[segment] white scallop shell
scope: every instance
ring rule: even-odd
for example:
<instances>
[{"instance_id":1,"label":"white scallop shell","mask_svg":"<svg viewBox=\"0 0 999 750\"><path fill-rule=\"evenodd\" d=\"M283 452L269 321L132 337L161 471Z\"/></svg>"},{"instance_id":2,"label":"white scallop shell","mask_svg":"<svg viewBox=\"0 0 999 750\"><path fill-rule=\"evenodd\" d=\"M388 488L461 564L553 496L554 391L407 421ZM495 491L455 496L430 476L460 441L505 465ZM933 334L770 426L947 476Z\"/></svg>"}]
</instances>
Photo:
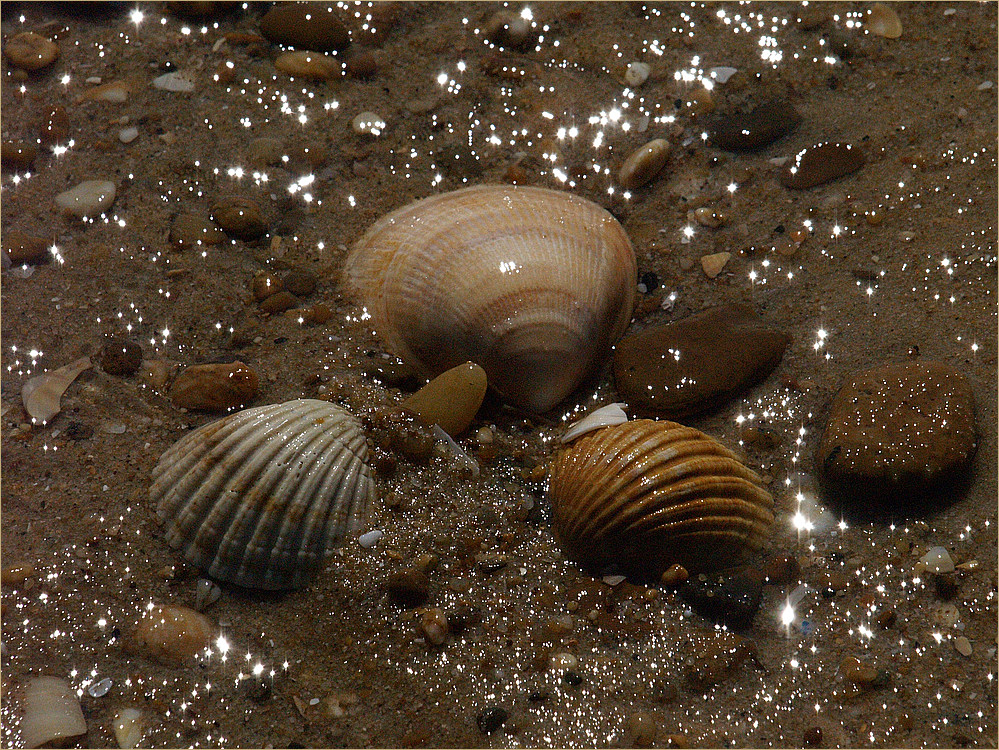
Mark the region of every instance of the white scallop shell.
<instances>
[{"instance_id":1,"label":"white scallop shell","mask_svg":"<svg viewBox=\"0 0 999 750\"><path fill-rule=\"evenodd\" d=\"M375 492L366 459L367 449L359 421L340 407L322 400L302 399L244 410L204 426L181 439L165 452L153 472L153 483L150 492L170 545L182 550L186 559L215 578L245 587L265 589L295 588L303 585L344 537L360 527Z\"/></svg>"},{"instance_id":2,"label":"white scallop shell","mask_svg":"<svg viewBox=\"0 0 999 750\"><path fill-rule=\"evenodd\" d=\"M407 205L378 220L356 244L346 263L346 278L360 296L386 344L395 353L431 377L469 360L485 368L490 384L509 402L537 412L550 410L603 365L610 349L630 322L636 287L636 261L629 239L618 222L597 204L567 193L538 188L494 185L475 187L437 195Z\"/></svg>"}]
</instances>

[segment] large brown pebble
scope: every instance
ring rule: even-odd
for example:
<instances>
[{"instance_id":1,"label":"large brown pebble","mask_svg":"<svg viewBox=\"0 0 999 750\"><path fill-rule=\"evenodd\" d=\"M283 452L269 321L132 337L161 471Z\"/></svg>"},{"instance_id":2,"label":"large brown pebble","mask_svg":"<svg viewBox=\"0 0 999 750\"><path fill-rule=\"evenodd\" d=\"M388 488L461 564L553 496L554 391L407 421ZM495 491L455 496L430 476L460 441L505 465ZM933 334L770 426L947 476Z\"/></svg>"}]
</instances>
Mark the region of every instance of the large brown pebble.
<instances>
[{"instance_id":1,"label":"large brown pebble","mask_svg":"<svg viewBox=\"0 0 999 750\"><path fill-rule=\"evenodd\" d=\"M261 311L268 314L274 314L286 311L292 309L297 306L299 300L294 295L287 291L282 290L264 299L260 306Z\"/></svg>"},{"instance_id":2,"label":"large brown pebble","mask_svg":"<svg viewBox=\"0 0 999 750\"><path fill-rule=\"evenodd\" d=\"M97 360L102 369L109 374L117 376L129 376L135 374L141 365L142 359L142 351L140 346L132 341L119 336L110 336L97 355Z\"/></svg>"},{"instance_id":3,"label":"large brown pebble","mask_svg":"<svg viewBox=\"0 0 999 750\"><path fill-rule=\"evenodd\" d=\"M38 154L37 146L28 143L4 140L2 144L2 151L0 151L0 161L3 171L16 171L25 170L32 166Z\"/></svg>"},{"instance_id":4,"label":"large brown pebble","mask_svg":"<svg viewBox=\"0 0 999 750\"><path fill-rule=\"evenodd\" d=\"M228 234L241 240L253 240L259 238L267 232L268 226L264 219L262 211L258 204L252 200L235 197L230 197L219 201L212 209L212 219Z\"/></svg>"},{"instance_id":5,"label":"large brown pebble","mask_svg":"<svg viewBox=\"0 0 999 750\"><path fill-rule=\"evenodd\" d=\"M318 278L315 273L307 269L293 269L284 276L284 288L299 297L307 297L315 291L318 282Z\"/></svg>"},{"instance_id":6,"label":"large brown pebble","mask_svg":"<svg viewBox=\"0 0 999 750\"><path fill-rule=\"evenodd\" d=\"M393 601L405 607L415 607L423 604L429 599L429 579L426 574L419 570L411 568L407 568L391 574L385 581L384 587Z\"/></svg>"},{"instance_id":7,"label":"large brown pebble","mask_svg":"<svg viewBox=\"0 0 999 750\"><path fill-rule=\"evenodd\" d=\"M64 108L60 106L56 106L50 110L46 116L40 135L42 145L49 146L59 144L64 144L68 138L70 127L70 122L69 117Z\"/></svg>"},{"instance_id":8,"label":"large brown pebble","mask_svg":"<svg viewBox=\"0 0 999 750\"><path fill-rule=\"evenodd\" d=\"M977 432L972 389L966 378L954 368L938 362L905 362L884 364L853 375L834 398L818 449L817 464L826 483L840 496L852 498L891 500L894 510L903 510L907 502L928 491L933 491L949 484L966 470L977 446Z\"/></svg>"},{"instance_id":9,"label":"large brown pebble","mask_svg":"<svg viewBox=\"0 0 999 750\"><path fill-rule=\"evenodd\" d=\"M219 244L225 240L225 233L209 219L201 215L193 213L181 213L174 217L170 228L169 237L170 242L179 250L195 247L207 246Z\"/></svg>"},{"instance_id":10,"label":"large brown pebble","mask_svg":"<svg viewBox=\"0 0 999 750\"><path fill-rule=\"evenodd\" d=\"M319 52L304 50L281 53L274 61L275 67L280 71L294 77L318 80L328 80L339 72L340 65L338 61Z\"/></svg>"},{"instance_id":11,"label":"large brown pebble","mask_svg":"<svg viewBox=\"0 0 999 750\"><path fill-rule=\"evenodd\" d=\"M299 49L326 52L344 49L349 43L350 39L347 29L337 16L336 3L304 2L281 5L275 5L261 18L260 29L263 36L272 42L292 46Z\"/></svg>"},{"instance_id":12,"label":"large brown pebble","mask_svg":"<svg viewBox=\"0 0 999 750\"><path fill-rule=\"evenodd\" d=\"M196 365L187 368L179 374L170 387L169 396L174 405L181 408L210 411L223 411L241 406L249 402L257 395L259 388L259 380L255 372L242 362L237 361L232 363Z\"/></svg>"},{"instance_id":13,"label":"large brown pebble","mask_svg":"<svg viewBox=\"0 0 999 750\"><path fill-rule=\"evenodd\" d=\"M55 42L32 32L21 32L8 39L4 45L3 52L12 65L23 70L31 72L47 67L54 63L60 57L60 48Z\"/></svg>"},{"instance_id":14,"label":"large brown pebble","mask_svg":"<svg viewBox=\"0 0 999 750\"><path fill-rule=\"evenodd\" d=\"M11 229L2 231L2 247L14 265L20 265L24 264L33 265L44 263L52 257L49 247L49 242L43 238L30 235L20 231Z\"/></svg>"},{"instance_id":15,"label":"large brown pebble","mask_svg":"<svg viewBox=\"0 0 999 750\"><path fill-rule=\"evenodd\" d=\"M735 113L717 117L708 128L711 144L726 151L753 151L762 149L793 130L801 123L801 117L790 103L782 99L773 99L762 104L747 113Z\"/></svg>"},{"instance_id":16,"label":"large brown pebble","mask_svg":"<svg viewBox=\"0 0 999 750\"><path fill-rule=\"evenodd\" d=\"M133 633L130 648L138 653L148 656L165 665L175 666L190 662L211 644L216 632L210 620L199 612L183 606L175 605L155 606L145 611Z\"/></svg>"},{"instance_id":17,"label":"large brown pebble","mask_svg":"<svg viewBox=\"0 0 999 750\"><path fill-rule=\"evenodd\" d=\"M378 67L377 59L371 50L354 48L348 55L345 62L345 70L348 75L354 78L361 79L366 79L371 77L377 73Z\"/></svg>"},{"instance_id":18,"label":"large brown pebble","mask_svg":"<svg viewBox=\"0 0 999 750\"><path fill-rule=\"evenodd\" d=\"M261 272L254 277L252 284L252 292L255 300L260 302L277 293L284 289L284 285L280 278L269 272Z\"/></svg>"},{"instance_id":19,"label":"large brown pebble","mask_svg":"<svg viewBox=\"0 0 999 750\"><path fill-rule=\"evenodd\" d=\"M626 189L637 189L652 180L663 168L667 161L670 150L670 145L665 139L659 138L653 140L638 148L630 154L620 168L618 175L618 183Z\"/></svg>"},{"instance_id":20,"label":"large brown pebble","mask_svg":"<svg viewBox=\"0 0 999 750\"><path fill-rule=\"evenodd\" d=\"M790 189L806 189L826 183L859 170L866 161L863 152L857 147L850 144L823 142L799 151L791 161L780 171L780 180L784 186Z\"/></svg>"},{"instance_id":21,"label":"large brown pebble","mask_svg":"<svg viewBox=\"0 0 999 750\"><path fill-rule=\"evenodd\" d=\"M711 308L673 323L651 327L622 339L614 357L614 377L619 394L636 412L676 418L710 409L764 379L778 364L790 339L787 333L765 324L748 305L735 304Z\"/></svg>"},{"instance_id":22,"label":"large brown pebble","mask_svg":"<svg viewBox=\"0 0 999 750\"><path fill-rule=\"evenodd\" d=\"M465 431L478 411L484 398L487 386L487 377L485 371L477 364L468 362L448 370L435 378L422 388L402 402L403 407L416 414L428 425L438 424L448 435L456 436Z\"/></svg>"}]
</instances>

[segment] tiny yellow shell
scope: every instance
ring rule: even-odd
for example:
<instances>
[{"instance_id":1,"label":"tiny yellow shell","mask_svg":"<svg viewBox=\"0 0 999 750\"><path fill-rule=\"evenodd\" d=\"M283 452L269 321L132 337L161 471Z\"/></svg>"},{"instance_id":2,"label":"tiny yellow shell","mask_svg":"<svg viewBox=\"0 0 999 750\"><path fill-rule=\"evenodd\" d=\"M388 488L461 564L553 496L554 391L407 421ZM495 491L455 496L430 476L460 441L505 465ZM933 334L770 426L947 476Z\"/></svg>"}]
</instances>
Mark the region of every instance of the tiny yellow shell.
<instances>
[{"instance_id":1,"label":"tiny yellow shell","mask_svg":"<svg viewBox=\"0 0 999 750\"><path fill-rule=\"evenodd\" d=\"M672 564L679 563L692 572L728 567L739 562L763 544L773 523L772 498L760 485L761 479L718 441L695 429L667 421L635 420L586 433L558 454L550 471L548 489L556 534L568 557L600 572L612 569L645 579L658 577Z\"/></svg>"}]
</instances>

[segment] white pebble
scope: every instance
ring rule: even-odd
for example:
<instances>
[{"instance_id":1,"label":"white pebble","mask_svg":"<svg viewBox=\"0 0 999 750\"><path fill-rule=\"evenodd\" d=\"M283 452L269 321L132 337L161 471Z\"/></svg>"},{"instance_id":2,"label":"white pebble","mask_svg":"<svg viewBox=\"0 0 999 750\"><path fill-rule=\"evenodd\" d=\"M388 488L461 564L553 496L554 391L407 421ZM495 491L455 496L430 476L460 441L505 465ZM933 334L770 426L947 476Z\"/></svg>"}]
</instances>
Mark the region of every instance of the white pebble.
<instances>
[{"instance_id":1,"label":"white pebble","mask_svg":"<svg viewBox=\"0 0 999 750\"><path fill-rule=\"evenodd\" d=\"M721 84L725 84L738 70L737 68L726 66L720 66L718 67L713 67L708 71L711 78Z\"/></svg>"},{"instance_id":2,"label":"white pebble","mask_svg":"<svg viewBox=\"0 0 999 750\"><path fill-rule=\"evenodd\" d=\"M87 733L87 726L76 693L66 680L52 676L39 676L30 680L25 690L24 705L24 714L21 724L21 733L24 747L35 748L57 739L78 736Z\"/></svg>"},{"instance_id":3,"label":"white pebble","mask_svg":"<svg viewBox=\"0 0 999 750\"><path fill-rule=\"evenodd\" d=\"M91 76L86 79L86 83L91 84L99 84L102 82L102 78L99 76Z\"/></svg>"},{"instance_id":4,"label":"white pebble","mask_svg":"<svg viewBox=\"0 0 999 750\"><path fill-rule=\"evenodd\" d=\"M115 716L113 722L115 738L120 748L135 748L139 746L145 730L146 721L140 709L132 708L126 708L118 711Z\"/></svg>"},{"instance_id":5,"label":"white pebble","mask_svg":"<svg viewBox=\"0 0 999 750\"><path fill-rule=\"evenodd\" d=\"M102 180L87 180L70 189L56 196L55 201L60 208L78 217L93 216L101 213L111 206L116 196L116 189L113 182Z\"/></svg>"},{"instance_id":6,"label":"white pebble","mask_svg":"<svg viewBox=\"0 0 999 750\"><path fill-rule=\"evenodd\" d=\"M383 531L377 529L370 531L363 534L358 537L358 543L363 548L371 548L383 537L384 533Z\"/></svg>"},{"instance_id":7,"label":"white pebble","mask_svg":"<svg viewBox=\"0 0 999 750\"><path fill-rule=\"evenodd\" d=\"M977 86L977 90L981 91L991 89L994 85L992 81L986 80Z\"/></svg>"},{"instance_id":8,"label":"white pebble","mask_svg":"<svg viewBox=\"0 0 999 750\"><path fill-rule=\"evenodd\" d=\"M112 681L110 678L106 677L90 685L87 689L87 693L92 697L99 698L107 694L112 686Z\"/></svg>"},{"instance_id":9,"label":"white pebble","mask_svg":"<svg viewBox=\"0 0 999 750\"><path fill-rule=\"evenodd\" d=\"M948 8L944 11L943 15L946 16L950 16L956 14L956 8Z\"/></svg>"},{"instance_id":10,"label":"white pebble","mask_svg":"<svg viewBox=\"0 0 999 750\"><path fill-rule=\"evenodd\" d=\"M366 134L376 136L380 135L386 129L386 123L377 113L366 111L357 115L352 121L352 127L354 131L359 134Z\"/></svg>"},{"instance_id":11,"label":"white pebble","mask_svg":"<svg viewBox=\"0 0 999 750\"><path fill-rule=\"evenodd\" d=\"M191 74L183 71L173 71L155 78L151 84L156 88L162 90L174 92L192 92L195 88L195 83Z\"/></svg>"},{"instance_id":12,"label":"white pebble","mask_svg":"<svg viewBox=\"0 0 999 750\"><path fill-rule=\"evenodd\" d=\"M137 127L131 126L132 127L123 128L119 134L119 140L123 143L127 144L133 141L137 138L139 133Z\"/></svg>"},{"instance_id":13,"label":"white pebble","mask_svg":"<svg viewBox=\"0 0 999 750\"><path fill-rule=\"evenodd\" d=\"M955 566L948 552L944 547L937 546L930 549L920 560L926 567L927 571L938 573L947 573L955 571Z\"/></svg>"},{"instance_id":14,"label":"white pebble","mask_svg":"<svg viewBox=\"0 0 999 750\"><path fill-rule=\"evenodd\" d=\"M626 83L632 87L637 87L644 83L648 78L651 70L649 64L642 62L633 62L628 64L624 77Z\"/></svg>"}]
</instances>

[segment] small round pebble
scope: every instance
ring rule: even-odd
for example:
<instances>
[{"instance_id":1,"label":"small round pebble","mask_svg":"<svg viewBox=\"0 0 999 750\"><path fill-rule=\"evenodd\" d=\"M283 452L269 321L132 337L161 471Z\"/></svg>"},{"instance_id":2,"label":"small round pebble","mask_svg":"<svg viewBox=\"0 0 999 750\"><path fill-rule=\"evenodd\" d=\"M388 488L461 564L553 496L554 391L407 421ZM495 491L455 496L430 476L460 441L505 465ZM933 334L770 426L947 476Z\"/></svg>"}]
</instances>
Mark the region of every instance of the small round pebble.
<instances>
[{"instance_id":1,"label":"small round pebble","mask_svg":"<svg viewBox=\"0 0 999 750\"><path fill-rule=\"evenodd\" d=\"M283 281L285 289L298 297L307 297L315 291L318 281L317 275L312 271L305 269L294 269L285 274Z\"/></svg>"},{"instance_id":2,"label":"small round pebble","mask_svg":"<svg viewBox=\"0 0 999 750\"><path fill-rule=\"evenodd\" d=\"M60 57L60 48L56 43L42 36L32 32L21 32L9 38L4 44L3 51L10 63L16 67L29 72L40 70L53 64Z\"/></svg>"},{"instance_id":3,"label":"small round pebble","mask_svg":"<svg viewBox=\"0 0 999 750\"><path fill-rule=\"evenodd\" d=\"M483 27L483 33L486 39L495 44L506 47L517 48L523 48L530 45L537 38L531 36L531 22L524 18L520 14L505 10L501 10L493 14L485 23Z\"/></svg>"},{"instance_id":4,"label":"small round pebble","mask_svg":"<svg viewBox=\"0 0 999 750\"><path fill-rule=\"evenodd\" d=\"M267 232L268 226L264 219L260 206L253 200L235 197L230 197L221 200L214 205L212 211L212 219L229 235L247 241L257 239Z\"/></svg>"},{"instance_id":5,"label":"small round pebble","mask_svg":"<svg viewBox=\"0 0 999 750\"><path fill-rule=\"evenodd\" d=\"M577 686L581 684L583 680L582 676L573 670L567 670L563 675L563 681L570 686Z\"/></svg>"},{"instance_id":6,"label":"small round pebble","mask_svg":"<svg viewBox=\"0 0 999 750\"><path fill-rule=\"evenodd\" d=\"M354 47L348 55L345 62L345 71L349 76L359 79L366 79L375 75L378 70L378 64L377 59L373 51L366 49L362 49Z\"/></svg>"},{"instance_id":7,"label":"small round pebble","mask_svg":"<svg viewBox=\"0 0 999 750\"><path fill-rule=\"evenodd\" d=\"M261 272L254 277L251 287L254 298L258 302L262 301L284 289L284 282L278 277L271 273L265 272Z\"/></svg>"},{"instance_id":8,"label":"small round pebble","mask_svg":"<svg viewBox=\"0 0 999 750\"><path fill-rule=\"evenodd\" d=\"M176 93L185 93L194 91L196 84L193 74L187 71L171 71L155 78L152 82L153 87L160 90Z\"/></svg>"},{"instance_id":9,"label":"small round pebble","mask_svg":"<svg viewBox=\"0 0 999 750\"><path fill-rule=\"evenodd\" d=\"M179 250L197 247L215 245L225 241L225 234L219 227L206 217L200 214L184 212L175 216L171 224L169 235L170 242Z\"/></svg>"},{"instance_id":10,"label":"small round pebble","mask_svg":"<svg viewBox=\"0 0 999 750\"><path fill-rule=\"evenodd\" d=\"M282 53L276 58L274 64L278 70L291 76L316 80L328 80L339 72L339 64L335 59L318 52L302 50Z\"/></svg>"},{"instance_id":11,"label":"small round pebble","mask_svg":"<svg viewBox=\"0 0 999 750\"><path fill-rule=\"evenodd\" d=\"M97 358L100 367L109 374L117 376L129 376L137 373L142 361L142 351L139 345L129 340L119 336L110 336L99 352Z\"/></svg>"},{"instance_id":12,"label":"small round pebble","mask_svg":"<svg viewBox=\"0 0 999 750\"><path fill-rule=\"evenodd\" d=\"M116 196L116 189L113 182L102 180L87 180L55 197L55 204L64 211L81 218L100 214L111 206Z\"/></svg>"},{"instance_id":13,"label":"small round pebble","mask_svg":"<svg viewBox=\"0 0 999 750\"><path fill-rule=\"evenodd\" d=\"M824 184L857 171L865 164L866 159L861 149L851 144L823 142L799 151L780 172L780 182L789 189L806 189Z\"/></svg>"},{"instance_id":14,"label":"small round pebble","mask_svg":"<svg viewBox=\"0 0 999 750\"><path fill-rule=\"evenodd\" d=\"M20 265L24 264L35 265L46 262L52 257L49 247L49 242L44 238L35 236L13 229L4 229L2 236L2 247L14 265Z\"/></svg>"},{"instance_id":15,"label":"small round pebble","mask_svg":"<svg viewBox=\"0 0 999 750\"><path fill-rule=\"evenodd\" d=\"M807 728L803 735L803 743L805 747L819 747L822 745L823 735L821 728L816 726Z\"/></svg>"},{"instance_id":16,"label":"small round pebble","mask_svg":"<svg viewBox=\"0 0 999 750\"><path fill-rule=\"evenodd\" d=\"M640 86L648 79L651 69L648 63L640 62L633 62L628 64L624 77L625 81L627 85L634 88Z\"/></svg>"},{"instance_id":17,"label":"small round pebble","mask_svg":"<svg viewBox=\"0 0 999 750\"><path fill-rule=\"evenodd\" d=\"M761 149L794 130L801 122L801 118L790 103L782 99L773 99L759 105L747 113L730 113L716 117L708 128L710 142L716 147L730 151L753 151Z\"/></svg>"},{"instance_id":18,"label":"small round pebble","mask_svg":"<svg viewBox=\"0 0 999 750\"><path fill-rule=\"evenodd\" d=\"M626 730L627 734L631 739L634 746L641 748L647 748L652 746L654 742L658 726L654 716L646 712L639 712L631 714L628 718L626 724Z\"/></svg>"},{"instance_id":19,"label":"small round pebble","mask_svg":"<svg viewBox=\"0 0 999 750\"><path fill-rule=\"evenodd\" d=\"M667 161L670 150L670 145L665 139L659 138L648 142L631 153L622 164L618 174L618 181L621 186L627 189L635 189L648 183L662 170Z\"/></svg>"},{"instance_id":20,"label":"small round pebble","mask_svg":"<svg viewBox=\"0 0 999 750\"><path fill-rule=\"evenodd\" d=\"M261 311L268 314L277 314L296 307L299 301L297 297L286 290L278 291L274 294L267 297L261 302L260 307Z\"/></svg>"},{"instance_id":21,"label":"small round pebble","mask_svg":"<svg viewBox=\"0 0 999 750\"><path fill-rule=\"evenodd\" d=\"M429 579L425 573L414 568L407 568L393 573L385 580L384 586L390 597L396 603L408 608L419 606L425 603L429 598Z\"/></svg>"},{"instance_id":22,"label":"small round pebble","mask_svg":"<svg viewBox=\"0 0 999 750\"><path fill-rule=\"evenodd\" d=\"M508 720L508 713L503 707L494 706L486 709L479 714L476 719L477 726L483 734L489 734L500 728Z\"/></svg>"},{"instance_id":23,"label":"small round pebble","mask_svg":"<svg viewBox=\"0 0 999 750\"><path fill-rule=\"evenodd\" d=\"M365 135L378 136L383 133L386 127L386 123L382 117L376 113L369 111L364 111L357 115L352 121L352 128L355 133Z\"/></svg>"},{"instance_id":24,"label":"small round pebble","mask_svg":"<svg viewBox=\"0 0 999 750\"><path fill-rule=\"evenodd\" d=\"M209 619L195 610L179 605L163 605L146 610L132 635L131 647L140 653L146 655L163 664L172 666L190 661L209 645L212 639L217 635L216 630Z\"/></svg>"}]
</instances>

